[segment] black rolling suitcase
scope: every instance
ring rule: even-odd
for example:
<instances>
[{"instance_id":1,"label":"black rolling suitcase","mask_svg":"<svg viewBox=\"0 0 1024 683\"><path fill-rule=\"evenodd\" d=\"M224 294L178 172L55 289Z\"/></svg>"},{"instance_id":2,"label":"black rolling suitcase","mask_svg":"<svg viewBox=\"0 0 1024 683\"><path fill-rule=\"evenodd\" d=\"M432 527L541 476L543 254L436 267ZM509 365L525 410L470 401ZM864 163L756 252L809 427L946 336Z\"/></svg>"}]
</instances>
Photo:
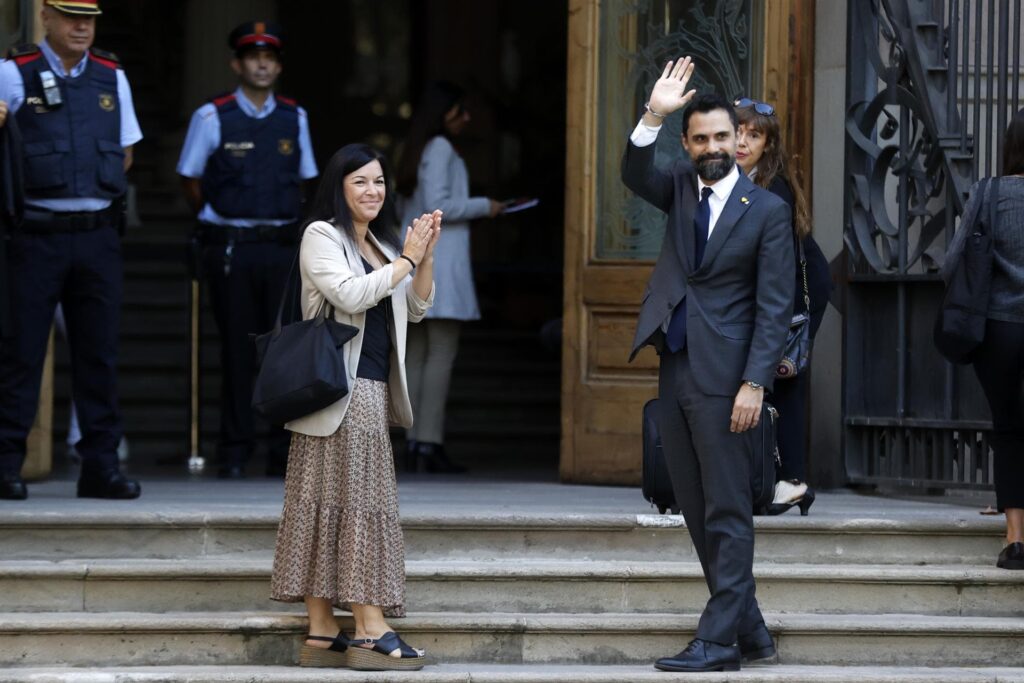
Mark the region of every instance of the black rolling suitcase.
<instances>
[{"instance_id":1,"label":"black rolling suitcase","mask_svg":"<svg viewBox=\"0 0 1024 683\"><path fill-rule=\"evenodd\" d=\"M643 407L642 493L645 499L658 509L662 515L669 511L679 515L680 509L675 500L666 464L657 423L658 399L651 399ZM761 420L753 435L756 440L751 471L751 483L754 514L761 515L772 501L777 468L780 464L776 436L777 410L766 400L762 406Z\"/></svg>"},{"instance_id":2,"label":"black rolling suitcase","mask_svg":"<svg viewBox=\"0 0 1024 683\"><path fill-rule=\"evenodd\" d=\"M651 399L644 405L642 413L643 418L642 433L643 442L642 457L642 493L644 498L659 510L660 515L670 511L674 514L679 514L680 510L675 500L663 451L657 423L658 399Z\"/></svg>"}]
</instances>

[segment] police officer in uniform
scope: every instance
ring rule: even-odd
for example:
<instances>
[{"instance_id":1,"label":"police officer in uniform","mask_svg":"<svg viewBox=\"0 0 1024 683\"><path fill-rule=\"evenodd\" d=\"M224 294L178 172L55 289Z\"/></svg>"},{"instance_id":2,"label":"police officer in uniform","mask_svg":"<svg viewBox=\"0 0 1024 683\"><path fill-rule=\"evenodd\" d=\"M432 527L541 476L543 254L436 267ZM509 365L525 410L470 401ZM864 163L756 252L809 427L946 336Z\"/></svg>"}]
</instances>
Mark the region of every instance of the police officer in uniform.
<instances>
[{"instance_id":1,"label":"police officer in uniform","mask_svg":"<svg viewBox=\"0 0 1024 683\"><path fill-rule=\"evenodd\" d=\"M132 161L132 146L142 138L134 110L128 82L114 55L92 48L99 0L45 0L41 15L46 37L40 44L15 46L8 60L0 62L0 98L16 121L23 137L25 215L21 229L12 236L8 256L13 336L0 343L0 499L25 499L27 492L20 473L26 451L26 439L35 417L48 338L58 301L63 305L68 329L74 403L78 411L82 436L76 447L83 460L76 493L80 497L127 499L139 497L140 485L120 474L117 453L123 430L116 389L117 341L123 284L120 238L127 170Z\"/></svg>"},{"instance_id":2,"label":"police officer in uniform","mask_svg":"<svg viewBox=\"0 0 1024 683\"><path fill-rule=\"evenodd\" d=\"M277 27L261 22L247 22L230 33L228 44L235 53L229 64L240 80L238 88L201 106L192 117L177 169L183 180L186 197L198 215L203 253L203 271L221 338L221 433L218 449L220 478L241 478L254 445L254 420L251 403L256 363L251 333L262 333L272 328L298 241L297 223L301 213L304 181L318 175L312 151L306 112L292 100L273 93L273 87L281 72L282 37ZM271 427L267 476L284 476L290 434L281 428Z\"/></svg>"}]
</instances>

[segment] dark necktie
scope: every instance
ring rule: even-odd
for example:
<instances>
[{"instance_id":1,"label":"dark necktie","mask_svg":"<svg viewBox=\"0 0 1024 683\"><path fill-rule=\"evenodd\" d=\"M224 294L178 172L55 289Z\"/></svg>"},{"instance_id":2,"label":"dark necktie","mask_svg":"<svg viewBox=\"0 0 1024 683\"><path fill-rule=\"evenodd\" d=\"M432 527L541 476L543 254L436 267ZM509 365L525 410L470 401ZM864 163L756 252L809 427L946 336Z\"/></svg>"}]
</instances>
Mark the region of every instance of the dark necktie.
<instances>
[{"instance_id":1,"label":"dark necktie","mask_svg":"<svg viewBox=\"0 0 1024 683\"><path fill-rule=\"evenodd\" d=\"M709 197L712 192L712 187L704 187L694 217L695 247L695 269L699 267L702 261L709 235L710 217ZM686 298L684 297L674 309L666 334L666 345L671 352L677 352L685 346L686 340Z\"/></svg>"}]
</instances>

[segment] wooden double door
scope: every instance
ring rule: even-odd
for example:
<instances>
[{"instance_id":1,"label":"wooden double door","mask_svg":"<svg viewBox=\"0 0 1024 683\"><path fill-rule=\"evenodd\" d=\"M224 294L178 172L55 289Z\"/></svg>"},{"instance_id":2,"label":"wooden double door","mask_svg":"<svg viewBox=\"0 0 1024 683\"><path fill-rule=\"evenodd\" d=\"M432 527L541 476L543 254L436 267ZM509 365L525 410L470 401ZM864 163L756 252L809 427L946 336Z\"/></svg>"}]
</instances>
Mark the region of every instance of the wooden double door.
<instances>
[{"instance_id":1,"label":"wooden double door","mask_svg":"<svg viewBox=\"0 0 1024 683\"><path fill-rule=\"evenodd\" d=\"M626 190L619 177L619 162L629 133L635 126L651 88L668 60L690 54L697 62L695 88L715 90L729 98L750 96L772 103L785 128L789 149L800 156L804 189L809 192L812 111L814 0L569 0L567 146L562 403L561 479L570 482L633 484L640 482L641 405L656 394L658 358L651 348L644 349L631 364L628 360L641 295L660 248L667 217ZM658 164L666 165L683 153L680 142L681 113L669 117L657 143Z\"/></svg>"}]
</instances>

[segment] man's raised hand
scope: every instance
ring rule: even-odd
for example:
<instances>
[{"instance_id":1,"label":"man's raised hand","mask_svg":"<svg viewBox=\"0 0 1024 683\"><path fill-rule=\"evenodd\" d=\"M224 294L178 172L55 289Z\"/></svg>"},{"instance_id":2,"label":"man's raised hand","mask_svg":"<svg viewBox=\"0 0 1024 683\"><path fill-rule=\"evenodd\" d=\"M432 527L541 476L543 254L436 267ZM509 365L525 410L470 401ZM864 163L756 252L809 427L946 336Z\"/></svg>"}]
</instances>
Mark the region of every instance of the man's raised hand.
<instances>
[{"instance_id":1,"label":"man's raised hand","mask_svg":"<svg viewBox=\"0 0 1024 683\"><path fill-rule=\"evenodd\" d=\"M694 63L690 57L684 57L667 63L662 75L655 84L651 93L649 101L649 108L657 115L666 116L685 106L696 93L693 89L687 91L687 86L692 76L694 69Z\"/></svg>"}]
</instances>

